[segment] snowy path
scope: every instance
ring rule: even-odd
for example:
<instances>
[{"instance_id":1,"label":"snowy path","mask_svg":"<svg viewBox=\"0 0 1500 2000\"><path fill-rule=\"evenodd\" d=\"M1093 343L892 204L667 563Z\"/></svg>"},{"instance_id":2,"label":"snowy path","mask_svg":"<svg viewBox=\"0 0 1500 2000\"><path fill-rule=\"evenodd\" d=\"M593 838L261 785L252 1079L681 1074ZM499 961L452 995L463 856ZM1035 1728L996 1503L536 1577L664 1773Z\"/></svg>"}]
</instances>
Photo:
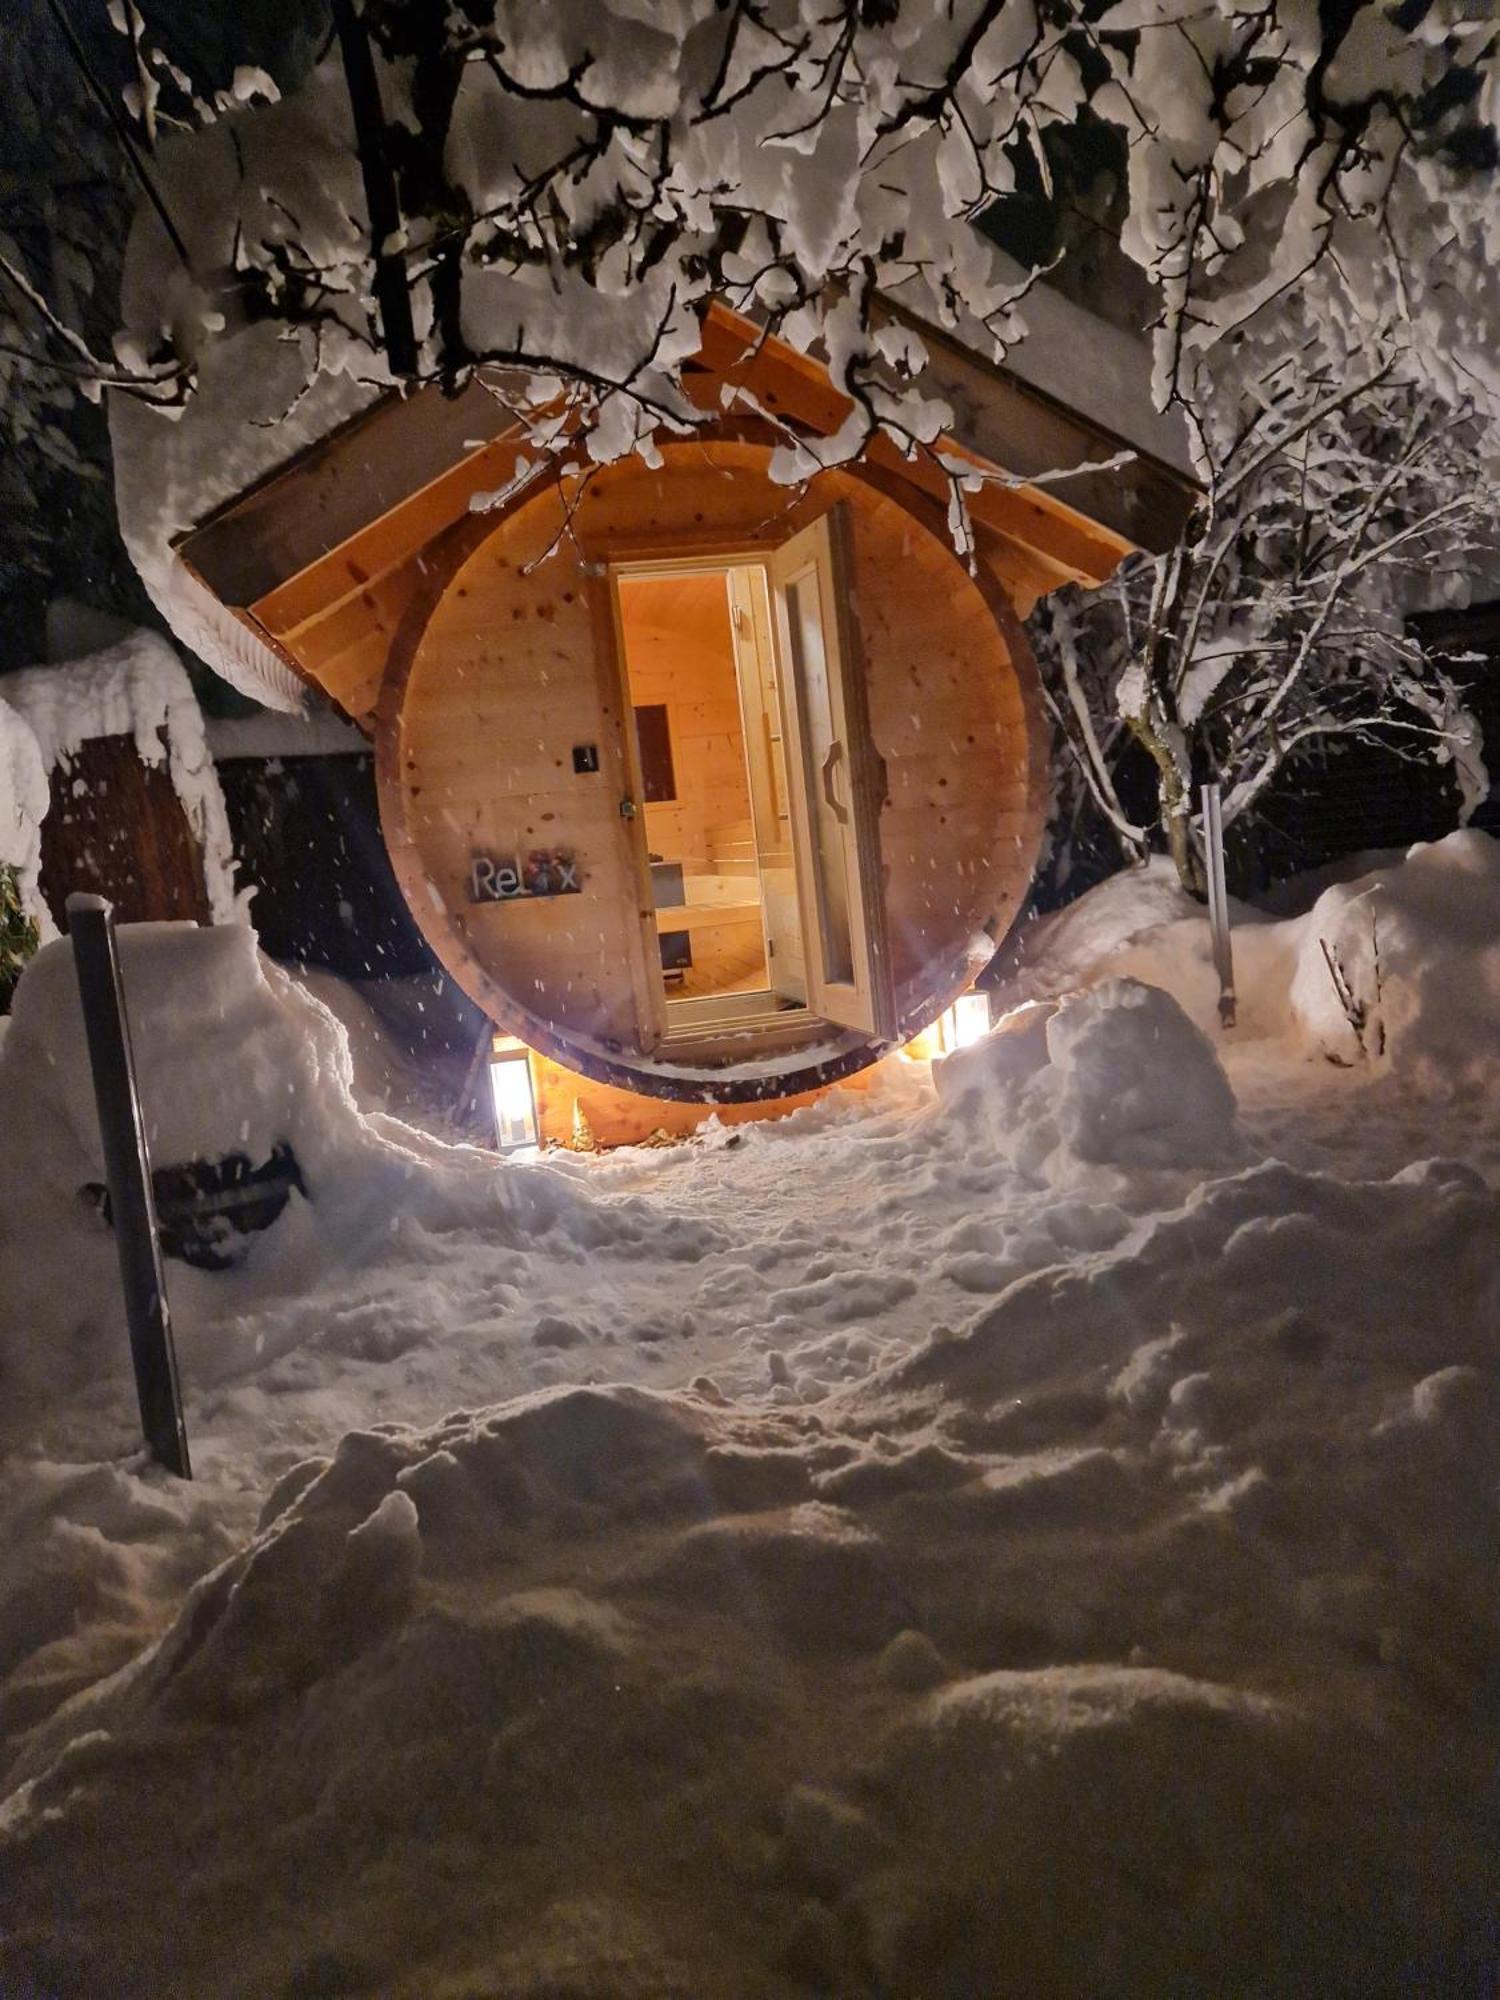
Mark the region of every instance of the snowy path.
<instances>
[{"instance_id":1,"label":"snowy path","mask_svg":"<svg viewBox=\"0 0 1500 2000\"><path fill-rule=\"evenodd\" d=\"M297 1246L267 1238L252 1261L263 1297L221 1305L222 1282L168 1265L196 1480L187 1488L147 1471L148 1504L134 1470L134 1405L122 1351L59 1412L14 1404L0 1422L0 1586L7 1669L46 1649L0 1698L7 1733L126 1657L168 1622L187 1583L244 1541L277 1479L351 1430L386 1424L419 1426L552 1385L634 1382L666 1391L698 1383L736 1403L780 1408L808 1403L907 1354L938 1330L959 1326L1016 1278L1118 1240L1131 1216L1114 1202L1074 1202L996 1162L976 1163L911 1127L932 1112L931 1088L914 1076L895 1109L808 1113L776 1127L743 1128L685 1147L554 1162L544 1170L595 1199L603 1216L643 1209L639 1242L607 1225L590 1246L559 1225L526 1249L481 1228L430 1231L407 1216L385 1216L372 1240L349 1244L334 1270L309 1269ZM1186 1183L1171 1177L1159 1188L1119 1190L1141 1212L1179 1201ZM1338 1092L1305 1148L1319 1154L1341 1127Z\"/></svg>"},{"instance_id":2,"label":"snowy path","mask_svg":"<svg viewBox=\"0 0 1500 2000\"><path fill-rule=\"evenodd\" d=\"M5 1271L28 1316L0 1432L1 1990L238 2000L362 1993L624 2000L1210 1992L1285 1993L1490 1995L1500 1959L1495 1716L1499 1713L1500 1127L1483 1092L1416 1090L1247 1037L1227 1053L1238 1113L1203 1041L1161 993L1126 984L1069 1003L1039 1043L995 1037L969 1085L939 1102L919 1069L878 1098L665 1150L500 1167L357 1115L309 1056L300 1142L313 1186L230 1276L170 1272L197 1478L187 1487L140 1466L112 1314L110 1241L78 1217ZM80 1173L61 1136L36 1181L67 1189ZM266 1034L293 1002L258 973ZM271 1041L265 1071L284 1090L288 1045Z\"/></svg>"},{"instance_id":3,"label":"snowy path","mask_svg":"<svg viewBox=\"0 0 1500 2000\"><path fill-rule=\"evenodd\" d=\"M15 1407L0 1425L0 1570L9 1666L61 1638L7 1689L0 1713L12 1728L123 1659L171 1618L185 1584L244 1540L277 1478L352 1430L387 1423L419 1426L550 1385L626 1381L669 1390L702 1381L736 1403L802 1404L905 1354L934 1329L971 1316L979 1297L1068 1251L1053 1222L1054 1196L999 1171L946 1166L910 1137L910 1113L930 1106L930 1090L913 1080L900 1109L870 1116L859 1106L832 1122L822 1113L688 1147L561 1163L546 1170L595 1197L603 1214L644 1207L643 1243L606 1226L590 1247L559 1226L527 1250L477 1229L433 1233L399 1216L371 1244L350 1246L336 1270L295 1282L241 1311L215 1312L216 1284L169 1265L196 1480L187 1488L148 1472L149 1505L132 1471L134 1409L128 1379L117 1364L56 1414ZM255 1254L263 1264L282 1247L268 1240Z\"/></svg>"}]
</instances>

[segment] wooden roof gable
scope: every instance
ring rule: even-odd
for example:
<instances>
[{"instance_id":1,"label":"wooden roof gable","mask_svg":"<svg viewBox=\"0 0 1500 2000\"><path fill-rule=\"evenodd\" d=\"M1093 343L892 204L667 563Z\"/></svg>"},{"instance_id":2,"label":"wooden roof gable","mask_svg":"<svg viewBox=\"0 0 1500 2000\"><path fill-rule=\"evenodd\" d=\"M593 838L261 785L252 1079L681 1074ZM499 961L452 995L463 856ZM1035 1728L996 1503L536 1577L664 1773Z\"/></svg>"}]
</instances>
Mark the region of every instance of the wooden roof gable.
<instances>
[{"instance_id":1,"label":"wooden roof gable","mask_svg":"<svg viewBox=\"0 0 1500 2000\"><path fill-rule=\"evenodd\" d=\"M503 396L477 380L451 399L434 389L386 397L219 510L177 543L179 556L217 598L298 672L362 721L373 707L388 646L419 577L423 549L470 510L471 497L509 482L522 432ZM987 554L1025 612L1039 594L1067 582L1100 583L1133 548L1166 548L1193 504L1193 488L1172 468L1139 454L1126 466L1069 480L1067 501L1050 489L1014 482L1112 457L1122 442L923 326L920 333L934 359L929 384L950 399L961 421L941 449L1007 480L987 482L968 496L969 511L986 532ZM705 411L720 412L729 385L783 421L812 434L832 435L852 407L821 365L716 305L705 314L701 352L684 377L689 394ZM890 440L877 437L867 450L871 461L946 501L948 476L930 454L909 461Z\"/></svg>"}]
</instances>

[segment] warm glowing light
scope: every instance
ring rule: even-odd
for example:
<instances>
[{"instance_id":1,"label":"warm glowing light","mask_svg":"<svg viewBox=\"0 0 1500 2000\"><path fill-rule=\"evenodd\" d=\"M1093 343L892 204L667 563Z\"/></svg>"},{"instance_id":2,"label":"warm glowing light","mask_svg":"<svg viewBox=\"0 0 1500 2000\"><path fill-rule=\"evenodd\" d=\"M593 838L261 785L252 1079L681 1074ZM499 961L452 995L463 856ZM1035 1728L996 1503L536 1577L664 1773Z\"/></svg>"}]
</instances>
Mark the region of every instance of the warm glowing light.
<instances>
[{"instance_id":1,"label":"warm glowing light","mask_svg":"<svg viewBox=\"0 0 1500 2000\"><path fill-rule=\"evenodd\" d=\"M538 1144L537 1119L529 1049L516 1038L495 1036L489 1070L498 1149L503 1153Z\"/></svg>"},{"instance_id":2,"label":"warm glowing light","mask_svg":"<svg viewBox=\"0 0 1500 2000\"><path fill-rule=\"evenodd\" d=\"M990 1031L990 1006L988 993L970 992L962 995L956 1000L944 1018L946 1027L945 1042L950 1051L967 1047L980 1040Z\"/></svg>"},{"instance_id":3,"label":"warm glowing light","mask_svg":"<svg viewBox=\"0 0 1500 2000\"><path fill-rule=\"evenodd\" d=\"M927 1028L902 1047L900 1055L914 1062L932 1062L983 1039L990 1029L990 1007L988 994L970 991L962 995Z\"/></svg>"}]
</instances>

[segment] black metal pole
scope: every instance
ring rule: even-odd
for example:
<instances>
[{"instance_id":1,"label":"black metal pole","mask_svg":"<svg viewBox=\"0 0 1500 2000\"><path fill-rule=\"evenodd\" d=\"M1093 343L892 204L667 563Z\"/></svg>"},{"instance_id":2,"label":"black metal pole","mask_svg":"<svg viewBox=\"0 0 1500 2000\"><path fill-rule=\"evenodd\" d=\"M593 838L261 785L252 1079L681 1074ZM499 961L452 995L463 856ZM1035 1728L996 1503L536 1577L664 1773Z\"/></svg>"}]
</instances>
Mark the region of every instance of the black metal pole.
<instances>
[{"instance_id":1,"label":"black metal pole","mask_svg":"<svg viewBox=\"0 0 1500 2000\"><path fill-rule=\"evenodd\" d=\"M418 358L404 256L385 247L399 229L401 219L396 185L386 152L385 123L375 64L363 20L353 0L332 0L332 16L339 41L353 118L371 230L375 288L388 359L394 376L401 380L415 375Z\"/></svg>"},{"instance_id":2,"label":"black metal pole","mask_svg":"<svg viewBox=\"0 0 1500 2000\"><path fill-rule=\"evenodd\" d=\"M176 1476L192 1477L159 1243L149 1156L142 1119L110 903L100 896L74 893L67 898L66 911L88 1044L143 1432L151 1455Z\"/></svg>"}]
</instances>

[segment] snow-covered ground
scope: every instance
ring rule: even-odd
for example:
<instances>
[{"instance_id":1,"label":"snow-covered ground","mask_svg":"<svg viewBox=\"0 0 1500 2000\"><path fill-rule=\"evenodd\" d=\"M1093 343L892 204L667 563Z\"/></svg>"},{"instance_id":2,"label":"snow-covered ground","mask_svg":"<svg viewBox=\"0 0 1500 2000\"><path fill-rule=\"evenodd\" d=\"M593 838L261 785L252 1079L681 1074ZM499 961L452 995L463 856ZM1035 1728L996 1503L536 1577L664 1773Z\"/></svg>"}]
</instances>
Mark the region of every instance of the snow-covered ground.
<instances>
[{"instance_id":1,"label":"snow-covered ground","mask_svg":"<svg viewBox=\"0 0 1500 2000\"><path fill-rule=\"evenodd\" d=\"M938 1072L897 1071L884 1091L666 1150L501 1165L354 1106L347 1042L329 1014L236 932L141 932L124 940L157 1159L294 1143L309 1189L228 1274L168 1266L197 1478L185 1486L141 1465L113 1298L112 1239L76 1189L99 1176L65 945L28 971L0 1057L8 1136L0 1164L0 1992L180 1996L947 1996L1212 1993L1492 1995L1499 1963L1500 1036L1500 851L1467 834L1324 890L1307 914L1237 929L1241 1027L1218 1034L1205 926L1160 872L1119 879L1040 929L1008 1000L1039 1002Z\"/></svg>"}]
</instances>

